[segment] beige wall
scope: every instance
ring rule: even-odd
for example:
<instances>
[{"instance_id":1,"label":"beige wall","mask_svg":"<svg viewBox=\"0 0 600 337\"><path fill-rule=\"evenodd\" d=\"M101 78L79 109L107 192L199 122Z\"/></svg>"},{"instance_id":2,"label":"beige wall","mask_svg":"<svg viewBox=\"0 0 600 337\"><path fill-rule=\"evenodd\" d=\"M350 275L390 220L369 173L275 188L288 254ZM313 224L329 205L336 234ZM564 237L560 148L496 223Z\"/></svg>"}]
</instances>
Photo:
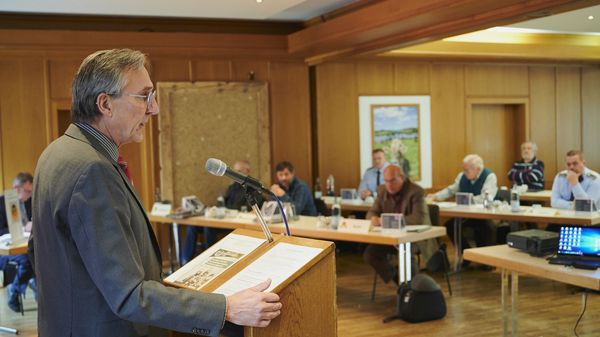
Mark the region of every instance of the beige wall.
<instances>
[{"instance_id":1,"label":"beige wall","mask_svg":"<svg viewBox=\"0 0 600 337\"><path fill-rule=\"evenodd\" d=\"M588 166L600 170L600 139L594 131L600 120L600 95L597 94L600 82L600 67L585 65L518 65L447 63L412 63L400 61L355 61L330 63L317 66L317 103L319 175L323 178L332 173L336 178L336 188L357 186L361 178L358 128L358 95L431 95L431 114L433 189L439 189L452 182L460 168L462 157L477 147L469 143L472 131L479 126L471 124L481 119L469 119L468 103L473 101L508 102L522 102L527 108L523 134L515 133L515 137L532 139L540 145L538 157L546 163L547 188L551 187L552 180L557 171L563 169L563 155L570 148L582 148L586 154ZM480 153L484 158L494 156L494 153ZM510 167L506 167L499 175L504 176Z\"/></svg>"}]
</instances>

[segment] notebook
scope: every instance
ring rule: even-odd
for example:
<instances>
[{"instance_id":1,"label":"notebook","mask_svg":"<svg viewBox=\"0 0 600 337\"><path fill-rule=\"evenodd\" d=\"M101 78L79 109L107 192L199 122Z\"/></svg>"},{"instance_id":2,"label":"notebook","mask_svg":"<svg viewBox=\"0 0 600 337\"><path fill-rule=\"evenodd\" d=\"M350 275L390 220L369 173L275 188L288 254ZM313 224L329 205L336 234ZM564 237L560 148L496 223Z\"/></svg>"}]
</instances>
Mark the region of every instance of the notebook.
<instances>
[{"instance_id":1,"label":"notebook","mask_svg":"<svg viewBox=\"0 0 600 337\"><path fill-rule=\"evenodd\" d=\"M563 226L560 230L558 252L556 256L549 258L550 264L558 264L572 266L579 268L594 269L600 267L600 227Z\"/></svg>"}]
</instances>

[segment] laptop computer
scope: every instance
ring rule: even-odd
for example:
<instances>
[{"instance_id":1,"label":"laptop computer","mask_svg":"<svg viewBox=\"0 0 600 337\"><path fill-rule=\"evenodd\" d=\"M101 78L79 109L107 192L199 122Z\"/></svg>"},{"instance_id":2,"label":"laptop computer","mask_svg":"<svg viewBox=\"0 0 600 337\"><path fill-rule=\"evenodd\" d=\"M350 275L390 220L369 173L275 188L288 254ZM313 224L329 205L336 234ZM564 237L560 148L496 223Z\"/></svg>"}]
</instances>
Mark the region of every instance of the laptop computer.
<instances>
[{"instance_id":1,"label":"laptop computer","mask_svg":"<svg viewBox=\"0 0 600 337\"><path fill-rule=\"evenodd\" d=\"M563 226L560 230L559 237L558 251L557 255L549 258L549 263L571 266L578 268L589 269L595 269L600 267L600 227Z\"/></svg>"}]
</instances>

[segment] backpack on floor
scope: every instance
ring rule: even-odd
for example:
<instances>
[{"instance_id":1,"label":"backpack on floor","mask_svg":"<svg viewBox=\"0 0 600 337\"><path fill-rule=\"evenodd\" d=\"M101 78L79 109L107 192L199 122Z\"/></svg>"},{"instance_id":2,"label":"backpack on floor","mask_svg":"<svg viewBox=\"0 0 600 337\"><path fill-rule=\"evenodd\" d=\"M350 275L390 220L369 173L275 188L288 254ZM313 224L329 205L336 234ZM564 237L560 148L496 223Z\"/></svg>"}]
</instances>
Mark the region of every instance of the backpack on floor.
<instances>
[{"instance_id":1,"label":"backpack on floor","mask_svg":"<svg viewBox=\"0 0 600 337\"><path fill-rule=\"evenodd\" d=\"M399 316L405 321L413 323L422 322L439 319L444 317L446 313L446 306L444 297L439 285L429 276L423 273L419 273L409 282L401 285L398 290L398 300Z\"/></svg>"}]
</instances>

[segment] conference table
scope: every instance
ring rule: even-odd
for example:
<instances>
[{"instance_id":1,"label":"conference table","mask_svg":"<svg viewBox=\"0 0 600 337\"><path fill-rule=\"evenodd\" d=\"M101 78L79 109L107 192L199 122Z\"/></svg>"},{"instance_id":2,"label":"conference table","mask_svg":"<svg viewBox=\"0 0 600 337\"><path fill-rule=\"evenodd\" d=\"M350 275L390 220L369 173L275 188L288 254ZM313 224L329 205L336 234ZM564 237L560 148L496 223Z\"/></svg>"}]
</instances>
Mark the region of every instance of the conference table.
<instances>
[{"instance_id":1,"label":"conference table","mask_svg":"<svg viewBox=\"0 0 600 337\"><path fill-rule=\"evenodd\" d=\"M373 200L367 201L360 199L342 199L337 196L337 200L343 212L344 211L354 211L367 212L372 206L374 202ZM331 209L335 201L336 197L327 196L325 197L321 197L327 207Z\"/></svg>"},{"instance_id":2,"label":"conference table","mask_svg":"<svg viewBox=\"0 0 600 337\"><path fill-rule=\"evenodd\" d=\"M338 203L340 204L342 211L362 211L367 212L372 206L374 202L373 200L367 201L360 199L342 199L338 197ZM527 201L534 203L540 203L544 205L550 205L552 190L542 190L540 191L530 191L520 194L520 200ZM327 207L331 209L335 201L335 197L328 196L324 197L321 197Z\"/></svg>"},{"instance_id":3,"label":"conference table","mask_svg":"<svg viewBox=\"0 0 600 337\"><path fill-rule=\"evenodd\" d=\"M544 205L550 205L551 198L552 192L551 190L542 190L540 191L531 191L525 192L520 195L520 200L533 202L534 203L538 202Z\"/></svg>"},{"instance_id":4,"label":"conference table","mask_svg":"<svg viewBox=\"0 0 600 337\"><path fill-rule=\"evenodd\" d=\"M451 202L437 202L440 209L440 217L449 217L454 218L453 231L455 242L455 270L459 272L462 261L462 225L463 219L471 219L494 220L513 222L546 223L571 225L590 226L600 224L600 213L596 212L578 212L571 210L556 209L548 207L543 207L521 206L519 212L514 212L508 207L503 206L486 209L481 205L464 206Z\"/></svg>"},{"instance_id":5,"label":"conference table","mask_svg":"<svg viewBox=\"0 0 600 337\"><path fill-rule=\"evenodd\" d=\"M290 231L292 235L296 236L326 240L335 240L384 245L398 246L399 252L399 282L411 281L411 243L439 237L446 235L446 227L436 226L419 227L424 230L416 232L384 232L372 230L368 232L348 231L338 230L320 226L318 217L300 216L298 220L289 222ZM178 219L148 214L149 220L154 223L171 224L172 228L170 244L176 245L172 250L179 260L179 225L184 225L228 229L242 228L261 231L260 225L247 213L235 217L220 219L201 216ZM269 224L269 229L274 233L283 234L287 231L282 223ZM169 258L171 271L175 270L171 252ZM352 221L368 224L367 220L352 219Z\"/></svg>"},{"instance_id":6,"label":"conference table","mask_svg":"<svg viewBox=\"0 0 600 337\"><path fill-rule=\"evenodd\" d=\"M524 274L556 281L598 291L600 290L600 270L586 270L558 265L551 265L543 258L530 256L530 255L517 249L511 248L506 245L484 247L467 249L464 251L464 258L471 261L499 268L501 271L501 302L503 317L503 336L509 336L509 313L508 304L509 300L508 295L509 275L511 287L510 295L511 305L510 316L512 336L517 336L518 332L518 290L519 274ZM584 292L582 296L587 296Z\"/></svg>"},{"instance_id":7,"label":"conference table","mask_svg":"<svg viewBox=\"0 0 600 337\"><path fill-rule=\"evenodd\" d=\"M18 244L14 244L4 243L0 244L0 256L11 256L23 254L27 253L28 246L26 241ZM18 334L18 330L10 327L0 326L0 332L4 332L14 334Z\"/></svg>"}]
</instances>

